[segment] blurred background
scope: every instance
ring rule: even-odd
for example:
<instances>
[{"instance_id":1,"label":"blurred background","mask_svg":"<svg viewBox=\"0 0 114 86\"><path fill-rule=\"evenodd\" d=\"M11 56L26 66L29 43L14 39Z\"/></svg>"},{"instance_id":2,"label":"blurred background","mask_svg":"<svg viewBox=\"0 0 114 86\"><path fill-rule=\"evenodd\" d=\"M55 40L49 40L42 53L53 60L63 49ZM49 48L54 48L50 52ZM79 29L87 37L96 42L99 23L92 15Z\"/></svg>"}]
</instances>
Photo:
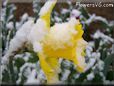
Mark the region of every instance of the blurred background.
<instances>
[{"instance_id":1,"label":"blurred background","mask_svg":"<svg viewBox=\"0 0 114 86\"><path fill-rule=\"evenodd\" d=\"M62 59L60 59L61 68L62 70L60 74L59 75L59 79L65 83L66 84L89 84L87 83L94 84L99 84L97 83L104 84L114 84L114 6L112 7L84 7L76 6L76 2L81 2L79 3L85 4L99 2L99 0L69 0L65 0L61 1L59 0L52 13L51 20L51 25L54 25L55 22L59 23L68 21L70 17L74 16L81 21L84 30L84 34L83 36L85 40L89 43L85 52L86 52L86 61L88 65L87 67L87 71L85 73L81 73L81 74L76 71L72 62ZM46 0L16 0L1 0L2 4L1 5L2 7L0 15L1 15L1 22L0 29L1 35L0 40L0 46L2 53L1 52L1 57L5 55L8 49L10 41L15 35L16 31L18 31L23 24L30 18L32 18L36 19L39 17L38 14L41 7L42 7ZM24 49L20 51L13 56L15 58L11 59L10 58L10 63L7 65L2 65L1 63L1 73L0 80L2 84L8 84L6 83L15 84L41 84L46 82L46 79L44 74L40 66L37 55L33 51L26 49L28 48L22 48ZM114 5L114 0L103 0L102 3L106 4L110 4L110 3Z\"/></svg>"}]
</instances>

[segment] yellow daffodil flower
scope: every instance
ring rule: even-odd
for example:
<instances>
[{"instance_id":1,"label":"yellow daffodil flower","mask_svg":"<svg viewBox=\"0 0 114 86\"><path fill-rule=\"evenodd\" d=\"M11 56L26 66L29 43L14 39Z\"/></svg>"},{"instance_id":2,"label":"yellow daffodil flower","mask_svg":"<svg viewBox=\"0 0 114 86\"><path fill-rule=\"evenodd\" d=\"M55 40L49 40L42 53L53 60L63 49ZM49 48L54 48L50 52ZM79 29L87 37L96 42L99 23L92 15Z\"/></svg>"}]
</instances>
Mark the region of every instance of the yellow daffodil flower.
<instances>
[{"instance_id":1,"label":"yellow daffodil flower","mask_svg":"<svg viewBox=\"0 0 114 86\"><path fill-rule=\"evenodd\" d=\"M53 0L55 1L48 1L43 7L40 12L40 19L41 19L46 22L45 23L48 30L47 34L43 36L43 38L39 41L40 40L36 40L38 44L41 48L40 51L37 52L37 54L39 57L39 59L41 67L45 74L47 79L47 83L58 83L59 81L58 74L60 71L60 64L58 62L59 58L63 58L71 61L76 65L76 69L80 72L84 72L85 70L86 65L84 55L84 50L87 44L87 43L82 37L83 33L82 26L79 21L74 18L72 18L68 21L70 22L66 22L59 24L56 23L54 26L50 27L50 18L51 12L57 1L58 0ZM50 3L52 4L49 4Z\"/></svg>"}]
</instances>

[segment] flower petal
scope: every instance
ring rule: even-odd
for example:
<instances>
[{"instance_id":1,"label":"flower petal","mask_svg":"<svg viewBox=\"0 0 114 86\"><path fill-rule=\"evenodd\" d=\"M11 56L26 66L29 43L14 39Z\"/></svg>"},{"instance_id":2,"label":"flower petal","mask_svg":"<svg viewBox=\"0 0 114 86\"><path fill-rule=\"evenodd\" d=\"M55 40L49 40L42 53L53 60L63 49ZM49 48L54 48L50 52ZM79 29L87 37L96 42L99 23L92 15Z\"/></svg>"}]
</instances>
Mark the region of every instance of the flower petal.
<instances>
[{"instance_id":1,"label":"flower petal","mask_svg":"<svg viewBox=\"0 0 114 86\"><path fill-rule=\"evenodd\" d=\"M58 77L58 73L61 71L58 70L60 66L59 67L58 59L54 58L45 58L45 55L42 53L37 54L39 55L39 58L41 67L43 70L45 74L47 79L47 83L49 84L53 83L54 84L59 82L58 78L59 79Z\"/></svg>"},{"instance_id":2,"label":"flower petal","mask_svg":"<svg viewBox=\"0 0 114 86\"><path fill-rule=\"evenodd\" d=\"M77 71L82 72L86 71L85 70L86 65L85 61L84 54L83 54L86 46L87 44L87 42L81 38L82 39L77 40L77 43L76 48L74 52L75 53L75 57L73 61L76 65L77 67Z\"/></svg>"}]
</instances>

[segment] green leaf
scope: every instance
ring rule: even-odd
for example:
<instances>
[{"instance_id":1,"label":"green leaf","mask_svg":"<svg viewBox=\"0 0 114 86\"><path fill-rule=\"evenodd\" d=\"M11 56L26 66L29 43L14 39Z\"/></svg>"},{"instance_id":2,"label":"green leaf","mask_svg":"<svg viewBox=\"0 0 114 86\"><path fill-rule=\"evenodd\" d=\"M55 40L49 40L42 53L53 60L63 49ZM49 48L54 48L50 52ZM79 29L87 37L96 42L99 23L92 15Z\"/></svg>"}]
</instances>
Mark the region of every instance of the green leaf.
<instances>
[{"instance_id":1,"label":"green leaf","mask_svg":"<svg viewBox=\"0 0 114 86\"><path fill-rule=\"evenodd\" d=\"M102 77L97 73L96 75L95 73L95 76L92 81L92 83L99 83L99 84L103 83Z\"/></svg>"},{"instance_id":2,"label":"green leaf","mask_svg":"<svg viewBox=\"0 0 114 86\"><path fill-rule=\"evenodd\" d=\"M106 79L112 81L114 80L114 70L107 72L107 74Z\"/></svg>"},{"instance_id":3,"label":"green leaf","mask_svg":"<svg viewBox=\"0 0 114 86\"><path fill-rule=\"evenodd\" d=\"M100 38L98 39L93 40L95 41L95 49L96 51L99 47L99 44L101 39Z\"/></svg>"},{"instance_id":4,"label":"green leaf","mask_svg":"<svg viewBox=\"0 0 114 86\"><path fill-rule=\"evenodd\" d=\"M89 19L89 15L86 9L82 7L80 10L83 16L87 19Z\"/></svg>"},{"instance_id":5,"label":"green leaf","mask_svg":"<svg viewBox=\"0 0 114 86\"><path fill-rule=\"evenodd\" d=\"M114 54L110 54L112 55L108 55L104 61L105 64L103 72L106 77L108 70L109 72L109 68L111 64L114 60Z\"/></svg>"},{"instance_id":6,"label":"green leaf","mask_svg":"<svg viewBox=\"0 0 114 86\"><path fill-rule=\"evenodd\" d=\"M9 74L7 70L4 70L4 71L2 74L3 79L2 77L2 83L10 83L10 78Z\"/></svg>"},{"instance_id":7,"label":"green leaf","mask_svg":"<svg viewBox=\"0 0 114 86\"><path fill-rule=\"evenodd\" d=\"M29 58L28 62L34 63L38 61L39 59L36 53L32 51L30 51L32 55L33 56Z\"/></svg>"},{"instance_id":8,"label":"green leaf","mask_svg":"<svg viewBox=\"0 0 114 86\"><path fill-rule=\"evenodd\" d=\"M109 24L103 21L101 21L99 20L100 25L104 28L107 29L111 30L111 32L114 28L114 26L109 26Z\"/></svg>"},{"instance_id":9,"label":"green leaf","mask_svg":"<svg viewBox=\"0 0 114 86\"><path fill-rule=\"evenodd\" d=\"M19 72L20 67L25 63L24 59L20 58L17 58L15 61L14 65L17 67L17 68Z\"/></svg>"},{"instance_id":10,"label":"green leaf","mask_svg":"<svg viewBox=\"0 0 114 86\"><path fill-rule=\"evenodd\" d=\"M85 78L86 80L87 74L88 74L92 71L90 70L86 71L85 73L81 73L79 78L75 80L77 81L75 82L80 82L81 84L82 80L83 82Z\"/></svg>"},{"instance_id":11,"label":"green leaf","mask_svg":"<svg viewBox=\"0 0 114 86\"><path fill-rule=\"evenodd\" d=\"M14 83L15 85L16 81L16 71L14 70L14 66L12 56L9 61L9 65L8 66L10 77L11 83Z\"/></svg>"}]
</instances>

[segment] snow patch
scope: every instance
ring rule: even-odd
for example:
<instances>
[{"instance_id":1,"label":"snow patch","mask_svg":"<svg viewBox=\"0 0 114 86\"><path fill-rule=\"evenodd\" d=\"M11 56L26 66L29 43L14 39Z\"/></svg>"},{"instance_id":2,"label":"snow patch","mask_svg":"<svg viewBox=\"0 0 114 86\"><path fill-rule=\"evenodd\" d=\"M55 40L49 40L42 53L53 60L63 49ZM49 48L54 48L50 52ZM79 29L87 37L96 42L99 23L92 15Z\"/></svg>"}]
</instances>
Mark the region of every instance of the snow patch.
<instances>
[{"instance_id":1,"label":"snow patch","mask_svg":"<svg viewBox=\"0 0 114 86\"><path fill-rule=\"evenodd\" d=\"M93 79L95 76L93 72L87 75L87 80L89 80L89 81Z\"/></svg>"},{"instance_id":2,"label":"snow patch","mask_svg":"<svg viewBox=\"0 0 114 86\"><path fill-rule=\"evenodd\" d=\"M96 17L94 13L93 16L92 14L88 20L87 19L85 23L89 25L92 21L93 23L94 18Z\"/></svg>"},{"instance_id":3,"label":"snow patch","mask_svg":"<svg viewBox=\"0 0 114 86\"><path fill-rule=\"evenodd\" d=\"M90 60L87 64L87 66L85 70L86 71L90 69L92 66L93 68L94 63L95 65L96 59L94 58L90 58Z\"/></svg>"},{"instance_id":4,"label":"snow patch","mask_svg":"<svg viewBox=\"0 0 114 86\"><path fill-rule=\"evenodd\" d=\"M106 35L98 30L97 32L96 30L96 32L92 37L96 39L101 38L105 40L103 41L107 41L114 42L114 39Z\"/></svg>"},{"instance_id":5,"label":"snow patch","mask_svg":"<svg viewBox=\"0 0 114 86\"><path fill-rule=\"evenodd\" d=\"M37 78L36 77L37 73L35 69L33 69L30 75L29 75L27 80L25 84L40 84L40 80Z\"/></svg>"},{"instance_id":6,"label":"snow patch","mask_svg":"<svg viewBox=\"0 0 114 86\"><path fill-rule=\"evenodd\" d=\"M30 68L35 68L35 64L32 64L32 63L26 63L20 68L20 73L18 75L19 77L18 80L15 82L18 84L21 82L21 77L22 77L23 72L24 72L24 75L26 78L28 76L31 74L31 71ZM27 67L29 67L28 69ZM25 70L26 67L26 70ZM25 71L25 72L24 72Z\"/></svg>"},{"instance_id":7,"label":"snow patch","mask_svg":"<svg viewBox=\"0 0 114 86\"><path fill-rule=\"evenodd\" d=\"M106 23L107 25L108 23L108 21L104 18L100 16L95 16L97 15L93 14L89 16L91 17L87 20L86 21L85 23L89 25L91 22L96 21L102 21Z\"/></svg>"},{"instance_id":8,"label":"snow patch","mask_svg":"<svg viewBox=\"0 0 114 86\"><path fill-rule=\"evenodd\" d=\"M81 12L79 10L73 9L71 13L71 17L75 17L75 18L80 16Z\"/></svg>"},{"instance_id":9,"label":"snow patch","mask_svg":"<svg viewBox=\"0 0 114 86\"><path fill-rule=\"evenodd\" d=\"M64 8L65 9L62 9L61 13L63 14L67 14L65 13L69 12L69 10Z\"/></svg>"},{"instance_id":10,"label":"snow patch","mask_svg":"<svg viewBox=\"0 0 114 86\"><path fill-rule=\"evenodd\" d=\"M14 28L13 23L14 22L10 22L6 24L6 27L9 29L13 29Z\"/></svg>"},{"instance_id":11,"label":"snow patch","mask_svg":"<svg viewBox=\"0 0 114 86\"><path fill-rule=\"evenodd\" d=\"M25 12L21 18L22 21L24 21L30 16L26 13Z\"/></svg>"},{"instance_id":12,"label":"snow patch","mask_svg":"<svg viewBox=\"0 0 114 86\"><path fill-rule=\"evenodd\" d=\"M15 55L14 59L21 58L25 60L25 62L27 62L31 56L32 55L28 52L23 53L25 54L19 54Z\"/></svg>"},{"instance_id":13,"label":"snow patch","mask_svg":"<svg viewBox=\"0 0 114 86\"><path fill-rule=\"evenodd\" d=\"M15 52L17 51L24 46L24 44L29 40L27 38L33 23L33 22L34 21L30 20L28 21L24 24L22 26L16 33L15 37L10 41L9 50L8 50L3 58L3 65L5 63L6 64L7 63L8 65L9 57L12 56L14 53Z\"/></svg>"},{"instance_id":14,"label":"snow patch","mask_svg":"<svg viewBox=\"0 0 114 86\"><path fill-rule=\"evenodd\" d=\"M71 72L70 70L65 70L62 76L62 79L60 80L64 80L62 81L66 80Z\"/></svg>"},{"instance_id":15,"label":"snow patch","mask_svg":"<svg viewBox=\"0 0 114 86\"><path fill-rule=\"evenodd\" d=\"M37 52L41 52L42 51L42 47L40 43L38 42L34 42L33 47L34 51Z\"/></svg>"},{"instance_id":16,"label":"snow patch","mask_svg":"<svg viewBox=\"0 0 114 86\"><path fill-rule=\"evenodd\" d=\"M62 19L56 16L54 18L56 22L61 22L62 20Z\"/></svg>"}]
</instances>

